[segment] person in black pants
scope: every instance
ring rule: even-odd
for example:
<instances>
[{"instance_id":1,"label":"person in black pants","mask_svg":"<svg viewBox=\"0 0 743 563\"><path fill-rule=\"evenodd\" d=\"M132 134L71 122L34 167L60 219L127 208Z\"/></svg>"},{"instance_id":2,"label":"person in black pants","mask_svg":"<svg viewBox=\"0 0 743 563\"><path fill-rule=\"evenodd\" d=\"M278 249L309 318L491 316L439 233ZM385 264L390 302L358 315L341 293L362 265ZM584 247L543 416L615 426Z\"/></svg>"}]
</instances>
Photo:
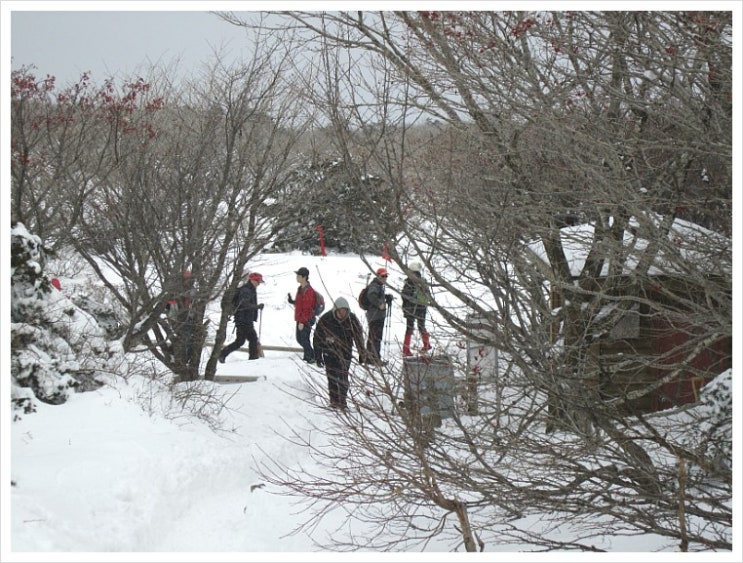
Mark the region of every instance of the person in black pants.
<instances>
[{"instance_id":1,"label":"person in black pants","mask_svg":"<svg viewBox=\"0 0 743 563\"><path fill-rule=\"evenodd\" d=\"M237 332L236 340L221 351L219 361L224 363L228 355L242 346L248 340L249 360L259 359L258 342L258 336L255 330L254 323L257 319L258 311L263 309L264 304L257 304L257 286L264 281L260 273L255 272L248 275L248 282L239 288L233 301L234 320Z\"/></svg>"},{"instance_id":2,"label":"person in black pants","mask_svg":"<svg viewBox=\"0 0 743 563\"><path fill-rule=\"evenodd\" d=\"M426 328L426 320L428 303L430 298L429 289L421 273L422 267L420 263L414 261L409 267L411 273L405 281L401 292L403 313L406 320L406 330L402 349L403 355L407 357L412 355L410 346L416 323L422 340L421 352L428 353L431 349L430 336Z\"/></svg>"},{"instance_id":3,"label":"person in black pants","mask_svg":"<svg viewBox=\"0 0 743 563\"><path fill-rule=\"evenodd\" d=\"M334 308L321 316L316 326L313 341L317 365L325 368L327 377L330 406L334 408L346 409L349 386L349 371L353 355L353 345L359 351L363 350L363 330L360 322L356 316L350 311L348 301L344 298L340 297L334 301Z\"/></svg>"},{"instance_id":4,"label":"person in black pants","mask_svg":"<svg viewBox=\"0 0 743 563\"><path fill-rule=\"evenodd\" d=\"M388 274L386 268L379 268L376 272L375 279L369 284L367 292L367 298L369 303L369 307L366 311L366 315L368 326L368 332L366 349L366 353L364 359L365 363L376 365L386 365L386 362L381 359L381 345L383 337L385 320L388 313L388 308L392 301L392 295L385 294L385 287L387 282Z\"/></svg>"}]
</instances>

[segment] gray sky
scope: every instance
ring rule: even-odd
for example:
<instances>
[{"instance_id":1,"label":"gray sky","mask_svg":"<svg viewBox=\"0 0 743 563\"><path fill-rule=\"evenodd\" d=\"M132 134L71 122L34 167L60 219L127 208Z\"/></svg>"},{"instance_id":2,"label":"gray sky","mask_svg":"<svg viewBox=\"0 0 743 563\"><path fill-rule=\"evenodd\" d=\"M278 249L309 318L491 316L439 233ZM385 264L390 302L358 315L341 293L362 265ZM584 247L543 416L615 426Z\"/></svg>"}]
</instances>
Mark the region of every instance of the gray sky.
<instances>
[{"instance_id":1,"label":"gray sky","mask_svg":"<svg viewBox=\"0 0 743 563\"><path fill-rule=\"evenodd\" d=\"M17 1L2 1L3 18L2 33L10 29L10 60L6 59L7 47L2 51L3 62L15 70L23 65L35 64L38 79L48 75L56 76L58 87L77 81L83 71L91 71L93 83L100 83L108 77L127 77L152 65L169 66L180 57L179 70L184 75L196 70L203 63L214 61L213 50L222 47L228 61L250 47L246 30L225 23L207 10L276 10L281 9L326 10L355 8L364 9L398 9L403 8L426 9L523 9L531 7L532 2L509 0L459 0L429 0L423 3L398 0L319 2L309 0L289 2L282 0L229 2L217 1L207 2L135 1L113 2L91 1L30 2ZM653 0L642 2L618 2L612 1L603 4L644 9L680 9L674 2ZM569 7L581 9L595 9L594 2L553 0L545 4L556 9ZM705 8L718 3L707 2ZM120 11L104 11L112 7Z\"/></svg>"},{"instance_id":2,"label":"gray sky","mask_svg":"<svg viewBox=\"0 0 743 563\"><path fill-rule=\"evenodd\" d=\"M203 63L214 61L214 50L223 48L228 59L249 48L250 42L245 30L226 23L213 14L202 11L21 11L23 3L16 3L17 7L11 13L11 67L15 69L31 64L36 65L36 76L56 75L58 87L78 80L82 72L90 71L92 83L100 83L108 77L127 77L154 64L169 68L180 58L178 68L181 73L189 74ZM91 8L107 3L89 3ZM142 2L129 2L133 6L142 6ZM169 2L165 6L180 6ZM53 8L56 3L46 3ZM63 10L66 3L59 3Z\"/></svg>"},{"instance_id":3,"label":"gray sky","mask_svg":"<svg viewBox=\"0 0 743 563\"><path fill-rule=\"evenodd\" d=\"M222 48L227 63L243 52L248 57L250 40L246 30L226 23L208 10L238 11L242 13L284 9L319 10L348 9L352 3L338 1L318 2L313 0L293 1L280 0L268 1L127 1L107 2L90 0L49 2L11 0L2 2L2 37L10 30L10 42L3 38L1 55L4 64L15 70L30 63L36 66L35 74L39 79L51 74L56 77L58 88L77 81L83 72L91 71L91 82L99 84L109 77L130 77L138 70L145 70L152 65L172 67L172 63L180 58L178 68L180 75L189 74L205 63L215 61L213 50ZM399 9L405 0L353 1L353 6L362 9ZM452 0L429 0L428 4L441 8L453 5ZM492 0L473 3L482 7L497 4Z\"/></svg>"}]
</instances>

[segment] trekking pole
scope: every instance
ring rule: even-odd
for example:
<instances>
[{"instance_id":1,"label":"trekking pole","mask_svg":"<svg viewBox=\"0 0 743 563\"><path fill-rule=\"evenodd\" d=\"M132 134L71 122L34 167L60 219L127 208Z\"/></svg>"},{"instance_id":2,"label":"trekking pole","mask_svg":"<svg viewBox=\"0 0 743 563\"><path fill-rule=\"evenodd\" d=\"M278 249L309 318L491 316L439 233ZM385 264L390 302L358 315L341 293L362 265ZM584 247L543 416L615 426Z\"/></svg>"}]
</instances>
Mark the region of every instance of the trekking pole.
<instances>
[{"instance_id":1,"label":"trekking pole","mask_svg":"<svg viewBox=\"0 0 743 563\"><path fill-rule=\"evenodd\" d=\"M392 304L392 300L390 300L387 306L385 324L386 322L385 333L385 356L389 358L390 348L391 347L390 342L391 320L392 312L391 314Z\"/></svg>"},{"instance_id":2,"label":"trekking pole","mask_svg":"<svg viewBox=\"0 0 743 563\"><path fill-rule=\"evenodd\" d=\"M259 312L259 321L258 342L257 346L258 350L258 353L259 357L264 357L264 354L261 342L262 324L262 309L260 309Z\"/></svg>"},{"instance_id":3,"label":"trekking pole","mask_svg":"<svg viewBox=\"0 0 743 563\"><path fill-rule=\"evenodd\" d=\"M332 304L334 304L335 300L333 295L325 284L324 279L320 271L319 266L316 265L316 269L322 286L327 295L329 296L331 305Z\"/></svg>"}]
</instances>

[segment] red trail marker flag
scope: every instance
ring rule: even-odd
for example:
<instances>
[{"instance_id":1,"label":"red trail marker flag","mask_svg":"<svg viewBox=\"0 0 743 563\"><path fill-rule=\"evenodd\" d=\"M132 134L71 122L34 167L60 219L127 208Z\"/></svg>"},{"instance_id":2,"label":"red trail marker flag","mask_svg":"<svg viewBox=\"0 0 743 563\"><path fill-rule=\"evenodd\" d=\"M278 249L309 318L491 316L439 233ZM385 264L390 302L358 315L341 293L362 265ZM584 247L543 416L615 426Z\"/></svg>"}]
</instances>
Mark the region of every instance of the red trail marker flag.
<instances>
[{"instance_id":1,"label":"red trail marker flag","mask_svg":"<svg viewBox=\"0 0 743 563\"><path fill-rule=\"evenodd\" d=\"M323 229L321 225L318 225L317 228L318 234L319 232L320 248L321 254L323 257L326 256L325 244L324 237Z\"/></svg>"}]
</instances>

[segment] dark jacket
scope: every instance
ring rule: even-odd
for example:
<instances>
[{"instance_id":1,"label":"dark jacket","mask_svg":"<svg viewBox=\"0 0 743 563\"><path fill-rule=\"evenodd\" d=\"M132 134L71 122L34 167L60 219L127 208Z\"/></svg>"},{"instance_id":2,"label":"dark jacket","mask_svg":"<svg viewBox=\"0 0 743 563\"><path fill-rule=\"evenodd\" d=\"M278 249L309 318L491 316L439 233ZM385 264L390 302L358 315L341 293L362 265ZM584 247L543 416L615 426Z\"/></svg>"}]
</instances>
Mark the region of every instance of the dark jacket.
<instances>
[{"instance_id":1,"label":"dark jacket","mask_svg":"<svg viewBox=\"0 0 743 563\"><path fill-rule=\"evenodd\" d=\"M257 320L257 311L258 309L256 289L249 280L246 284L237 289L237 294L235 300L236 307L234 309L234 314L235 324L240 325L244 325Z\"/></svg>"},{"instance_id":2,"label":"dark jacket","mask_svg":"<svg viewBox=\"0 0 743 563\"><path fill-rule=\"evenodd\" d=\"M321 316L315 329L313 344L316 356L327 355L333 355L337 358L342 358L349 362L352 356L353 346L356 345L358 351L364 350L363 329L357 317L351 312L341 321L335 315L336 310L332 309Z\"/></svg>"},{"instance_id":3,"label":"dark jacket","mask_svg":"<svg viewBox=\"0 0 743 563\"><path fill-rule=\"evenodd\" d=\"M370 307L366 310L367 321L370 322L384 320L387 314L386 309L379 309L380 305L385 302L385 286L375 278L368 286L367 296Z\"/></svg>"},{"instance_id":4,"label":"dark jacket","mask_svg":"<svg viewBox=\"0 0 743 563\"><path fill-rule=\"evenodd\" d=\"M403 313L406 316L418 316L426 309L429 299L428 288L421 274L417 272L412 272L410 277L405 280L401 293Z\"/></svg>"}]
</instances>

